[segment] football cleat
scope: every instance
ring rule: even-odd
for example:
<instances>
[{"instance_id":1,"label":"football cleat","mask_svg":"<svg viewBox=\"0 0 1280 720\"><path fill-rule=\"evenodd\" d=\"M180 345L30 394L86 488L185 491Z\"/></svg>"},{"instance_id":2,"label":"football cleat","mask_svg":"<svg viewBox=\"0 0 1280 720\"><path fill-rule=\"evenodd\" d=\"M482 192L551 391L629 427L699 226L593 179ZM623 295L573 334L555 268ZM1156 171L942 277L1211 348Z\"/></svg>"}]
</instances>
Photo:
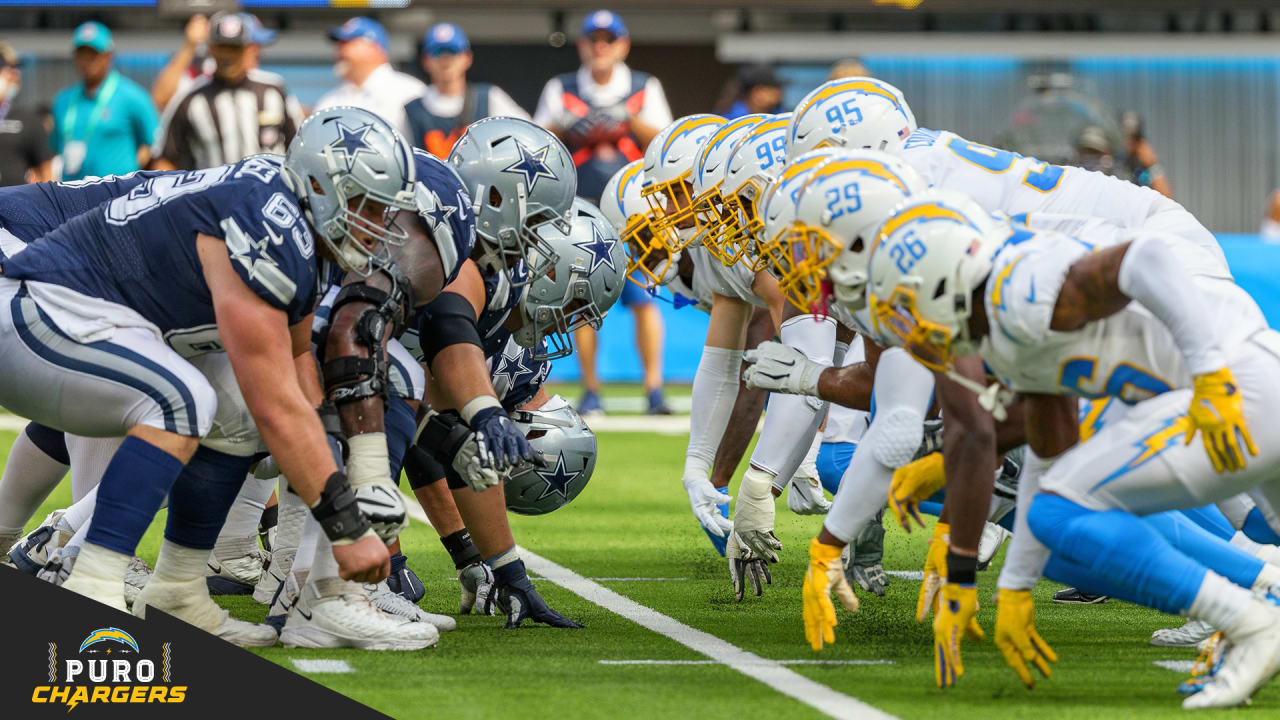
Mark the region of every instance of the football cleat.
<instances>
[{"instance_id":1,"label":"football cleat","mask_svg":"<svg viewBox=\"0 0 1280 720\"><path fill-rule=\"evenodd\" d=\"M286 648L336 648L349 647L367 650L418 650L435 645L439 639L439 633L435 626L426 622L414 622L402 617L385 614L373 605L358 585L332 578L327 578L314 582L310 582L302 589L279 638Z\"/></svg>"},{"instance_id":2,"label":"football cleat","mask_svg":"<svg viewBox=\"0 0 1280 720\"><path fill-rule=\"evenodd\" d=\"M1188 619L1182 626L1174 628L1165 628L1154 631L1149 640L1150 645L1160 647L1197 647L1216 632L1213 627L1200 620Z\"/></svg>"},{"instance_id":3,"label":"football cleat","mask_svg":"<svg viewBox=\"0 0 1280 720\"><path fill-rule=\"evenodd\" d=\"M1013 534L997 523L986 522L980 538L977 570L985 570L1001 547Z\"/></svg>"},{"instance_id":4,"label":"football cleat","mask_svg":"<svg viewBox=\"0 0 1280 720\"><path fill-rule=\"evenodd\" d=\"M1076 588L1065 588L1054 594L1052 598L1053 602L1061 604L1074 604L1083 605L1104 603L1108 600L1108 596L1104 595L1095 595L1089 594Z\"/></svg>"},{"instance_id":5,"label":"football cleat","mask_svg":"<svg viewBox=\"0 0 1280 720\"><path fill-rule=\"evenodd\" d=\"M252 595L254 600L260 604L271 605L281 584L290 573L297 548L278 549L271 553L261 575L254 587Z\"/></svg>"},{"instance_id":6,"label":"football cleat","mask_svg":"<svg viewBox=\"0 0 1280 720\"><path fill-rule=\"evenodd\" d=\"M136 599L149 580L153 572L144 560L135 555L131 560L124 576L124 593L127 604L133 605Z\"/></svg>"},{"instance_id":7,"label":"football cleat","mask_svg":"<svg viewBox=\"0 0 1280 720\"><path fill-rule=\"evenodd\" d=\"M269 610L264 622L274 628L278 635L283 629L290 611L295 603L300 592L300 584L296 575L292 572L288 572L282 581L278 583L269 603Z\"/></svg>"},{"instance_id":8,"label":"football cleat","mask_svg":"<svg viewBox=\"0 0 1280 720\"><path fill-rule=\"evenodd\" d=\"M75 531L63 521L64 510L55 510L47 516L40 526L13 544L8 553L9 560L18 569L30 575L37 575L48 561L51 554L70 540Z\"/></svg>"},{"instance_id":9,"label":"football cleat","mask_svg":"<svg viewBox=\"0 0 1280 720\"><path fill-rule=\"evenodd\" d=\"M1212 680L1205 684L1198 693L1192 695L1182 702L1185 709L1232 707L1247 703L1257 689L1269 681L1280 669L1280 609L1263 602L1254 602L1241 615L1227 636L1230 643Z\"/></svg>"},{"instance_id":10,"label":"football cleat","mask_svg":"<svg viewBox=\"0 0 1280 720\"><path fill-rule=\"evenodd\" d=\"M1210 637L1199 643L1199 654L1193 665L1190 678L1181 683L1177 689L1180 694L1191 695L1198 693L1214 678L1221 666L1224 654L1229 644L1221 632L1214 632Z\"/></svg>"},{"instance_id":11,"label":"football cleat","mask_svg":"<svg viewBox=\"0 0 1280 720\"><path fill-rule=\"evenodd\" d=\"M206 581L211 595L231 595L252 594L262 574L269 555L259 547L257 535L244 537L230 538L219 538L208 559L208 570Z\"/></svg>"},{"instance_id":12,"label":"football cleat","mask_svg":"<svg viewBox=\"0 0 1280 720\"><path fill-rule=\"evenodd\" d=\"M240 647L270 647L276 643L277 637L275 630L267 625L252 623L235 618L226 610L214 603L202 578L185 581L173 581L152 576L134 601L132 611L135 616L145 619L147 608L155 608Z\"/></svg>"},{"instance_id":13,"label":"football cleat","mask_svg":"<svg viewBox=\"0 0 1280 720\"><path fill-rule=\"evenodd\" d=\"M45 565L37 574L37 578L58 586L63 585L72 571L80 550L80 546L64 546L53 551ZM127 586L126 589L126 601L130 600L127 596Z\"/></svg>"},{"instance_id":14,"label":"football cleat","mask_svg":"<svg viewBox=\"0 0 1280 720\"><path fill-rule=\"evenodd\" d=\"M457 626L456 620L449 616L430 613L423 610L400 594L391 590L386 579L376 584L367 584L363 586L368 595L371 602L380 610L386 613L406 618L415 622L426 622L435 626L439 631L444 632L455 630Z\"/></svg>"}]
</instances>

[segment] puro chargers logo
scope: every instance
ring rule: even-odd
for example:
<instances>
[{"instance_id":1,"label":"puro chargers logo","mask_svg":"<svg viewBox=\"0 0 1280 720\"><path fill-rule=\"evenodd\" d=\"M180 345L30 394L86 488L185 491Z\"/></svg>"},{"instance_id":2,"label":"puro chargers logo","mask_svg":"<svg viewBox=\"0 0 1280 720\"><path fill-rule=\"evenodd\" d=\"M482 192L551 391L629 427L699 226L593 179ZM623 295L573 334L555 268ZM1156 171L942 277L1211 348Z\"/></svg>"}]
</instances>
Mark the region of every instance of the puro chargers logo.
<instances>
[{"instance_id":1,"label":"puro chargers logo","mask_svg":"<svg viewBox=\"0 0 1280 720\"><path fill-rule=\"evenodd\" d=\"M117 627L98 628L89 633L71 657L60 658L58 643L48 642L48 684L33 687L31 703L66 705L68 712L81 704L182 703L186 700L187 685L173 685L171 675L172 643L161 643L158 653L144 653L130 633Z\"/></svg>"}]
</instances>

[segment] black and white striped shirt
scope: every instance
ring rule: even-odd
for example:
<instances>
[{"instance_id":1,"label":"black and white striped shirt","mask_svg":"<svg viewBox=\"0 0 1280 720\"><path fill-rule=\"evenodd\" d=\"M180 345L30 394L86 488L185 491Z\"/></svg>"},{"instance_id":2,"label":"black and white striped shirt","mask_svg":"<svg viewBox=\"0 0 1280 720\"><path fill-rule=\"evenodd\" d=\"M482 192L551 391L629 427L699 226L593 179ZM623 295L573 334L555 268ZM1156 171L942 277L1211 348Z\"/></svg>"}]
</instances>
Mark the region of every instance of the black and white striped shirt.
<instances>
[{"instance_id":1,"label":"black and white striped shirt","mask_svg":"<svg viewBox=\"0 0 1280 720\"><path fill-rule=\"evenodd\" d=\"M152 155L164 159L179 169L192 170L232 163L261 152L283 153L302 120L302 109L296 98L289 94L280 76L254 68L240 83L229 85L212 76L202 77L182 96L171 101L166 110Z\"/></svg>"}]
</instances>

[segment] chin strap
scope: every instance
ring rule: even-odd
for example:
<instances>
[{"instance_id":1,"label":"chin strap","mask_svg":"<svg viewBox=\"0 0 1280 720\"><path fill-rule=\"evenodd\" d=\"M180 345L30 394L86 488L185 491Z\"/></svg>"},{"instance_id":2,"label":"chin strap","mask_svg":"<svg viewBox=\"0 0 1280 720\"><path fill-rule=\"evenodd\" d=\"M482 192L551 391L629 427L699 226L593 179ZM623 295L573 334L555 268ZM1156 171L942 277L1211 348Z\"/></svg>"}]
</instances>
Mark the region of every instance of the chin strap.
<instances>
[{"instance_id":1,"label":"chin strap","mask_svg":"<svg viewBox=\"0 0 1280 720\"><path fill-rule=\"evenodd\" d=\"M974 392L978 397L979 404L984 410L988 411L997 422L1004 422L1008 417L1006 407L1012 404L1015 396L1013 392L998 383L985 386L956 372L949 368L946 372L946 376L954 382Z\"/></svg>"}]
</instances>

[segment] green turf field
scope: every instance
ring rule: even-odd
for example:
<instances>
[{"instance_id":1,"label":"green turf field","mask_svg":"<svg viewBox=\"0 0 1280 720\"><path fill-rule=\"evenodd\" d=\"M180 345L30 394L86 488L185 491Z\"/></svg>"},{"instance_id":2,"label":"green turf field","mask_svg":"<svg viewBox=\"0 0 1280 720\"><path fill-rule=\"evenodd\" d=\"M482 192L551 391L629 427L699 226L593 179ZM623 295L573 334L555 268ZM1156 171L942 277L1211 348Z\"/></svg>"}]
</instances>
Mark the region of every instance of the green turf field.
<instances>
[{"instance_id":1,"label":"green turf field","mask_svg":"<svg viewBox=\"0 0 1280 720\"><path fill-rule=\"evenodd\" d=\"M591 484L572 506L545 518L512 518L518 542L545 557L590 578L650 578L598 581L604 586L658 612L768 659L877 660L891 665L791 665L792 671L901 718L1087 718L1172 717L1182 712L1174 688L1183 676L1152 664L1158 660L1193 660L1195 651L1148 647L1150 631L1181 621L1114 601L1094 607L1062 607L1048 601L1057 586L1044 581L1037 592L1039 629L1061 656L1053 678L1026 692L991 643L995 605L985 601L980 617L989 640L965 647L966 674L956 689L944 692L934 688L930 629L912 622L918 581L894 578L886 598L864 597L860 614L841 613L836 643L816 656L804 641L800 610L800 585L807 560L806 546L820 521L793 515L780 502L777 533L786 546L765 596L734 603L725 566L692 520L679 481L685 439L635 433L601 435L601 458ZM351 675L316 674L309 677L397 718L565 718L588 717L783 718L820 716L814 710L723 665L604 664L616 660L706 660L703 656L543 580L537 586L553 607L587 624L585 630L554 630L540 626L505 632L497 618L467 616L431 650L409 653L269 649L260 654L289 668L293 659L341 658L356 671ZM402 538L411 563L429 589L423 607L439 614L457 611L458 592L451 565L431 528L416 522ZM888 530L885 568L918 571L928 533ZM1233 712L1232 717L1280 717L1280 687L1274 683L1258 694L1251 709ZM242 617L261 620L266 610L245 596L226 603ZM979 577L983 599L993 594L998 563ZM156 525L139 553L153 561L160 533ZM67 502L70 490L63 484L40 513ZM6 452L14 433L0 431L0 449Z\"/></svg>"}]
</instances>

